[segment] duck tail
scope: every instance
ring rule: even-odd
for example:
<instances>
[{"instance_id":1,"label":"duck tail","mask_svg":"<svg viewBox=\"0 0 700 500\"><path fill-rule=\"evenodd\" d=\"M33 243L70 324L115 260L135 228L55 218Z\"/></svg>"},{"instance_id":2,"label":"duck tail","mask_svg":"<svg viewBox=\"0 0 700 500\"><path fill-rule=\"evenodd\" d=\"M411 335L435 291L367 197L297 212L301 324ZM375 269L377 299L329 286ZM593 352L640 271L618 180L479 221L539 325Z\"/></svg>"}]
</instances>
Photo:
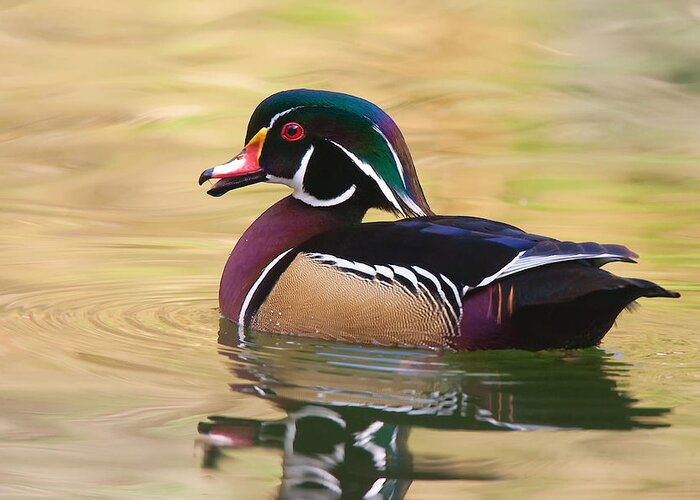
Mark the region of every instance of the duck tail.
<instances>
[{"instance_id":1,"label":"duck tail","mask_svg":"<svg viewBox=\"0 0 700 500\"><path fill-rule=\"evenodd\" d=\"M636 291L639 294L637 298L643 297L656 298L654 297L673 298L678 298L682 295L677 292L668 290L653 282L641 279L629 278L624 278Z\"/></svg>"}]
</instances>

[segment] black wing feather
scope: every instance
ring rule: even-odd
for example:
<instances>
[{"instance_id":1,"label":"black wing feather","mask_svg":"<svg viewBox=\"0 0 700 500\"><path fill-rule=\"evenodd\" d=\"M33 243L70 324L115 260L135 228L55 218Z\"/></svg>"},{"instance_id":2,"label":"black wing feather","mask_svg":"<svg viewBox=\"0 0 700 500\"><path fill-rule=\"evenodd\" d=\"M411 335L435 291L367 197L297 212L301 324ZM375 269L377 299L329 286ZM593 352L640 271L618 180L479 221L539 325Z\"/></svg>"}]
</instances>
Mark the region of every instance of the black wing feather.
<instances>
[{"instance_id":1,"label":"black wing feather","mask_svg":"<svg viewBox=\"0 0 700 500\"><path fill-rule=\"evenodd\" d=\"M380 265L419 266L437 275L442 274L461 286L476 286L485 279L498 273L518 256L540 258L544 264L548 256L607 255L611 257L599 259L599 264L612 260L630 260L636 255L621 245L603 245L591 242L584 243L564 242L543 236L527 233L511 225L475 217L451 216L429 216L398 221L359 224L321 234L299 246L298 251L320 253L370 265ZM596 261L595 257L587 257L585 262Z\"/></svg>"}]
</instances>

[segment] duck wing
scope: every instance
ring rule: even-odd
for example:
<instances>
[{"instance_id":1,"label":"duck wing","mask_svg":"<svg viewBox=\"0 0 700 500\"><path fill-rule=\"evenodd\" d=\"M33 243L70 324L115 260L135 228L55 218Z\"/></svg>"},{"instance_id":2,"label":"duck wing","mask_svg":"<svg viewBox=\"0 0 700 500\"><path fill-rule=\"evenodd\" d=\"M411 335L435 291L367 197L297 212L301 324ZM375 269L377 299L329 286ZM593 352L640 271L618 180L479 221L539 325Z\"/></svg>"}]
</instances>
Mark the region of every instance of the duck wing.
<instances>
[{"instance_id":1,"label":"duck wing","mask_svg":"<svg viewBox=\"0 0 700 500\"><path fill-rule=\"evenodd\" d=\"M247 324L259 330L317 336L329 339L352 341L371 341L387 344L444 346L446 337L459 335L460 321L465 295L508 276L538 267L560 262L577 261L590 268L612 260L631 261L635 255L623 246L565 242L524 232L516 227L480 218L432 216L399 221L359 224L321 234L280 255L265 271L249 294L243 315Z\"/></svg>"},{"instance_id":2,"label":"duck wing","mask_svg":"<svg viewBox=\"0 0 700 500\"><path fill-rule=\"evenodd\" d=\"M463 292L487 285L497 280L523 271L558 262L579 261L598 267L612 261L633 262L637 255L622 245L561 241L544 236L527 233L514 226L482 218L458 216L431 216L391 222L366 223L324 233L304 243L297 250L349 272L371 273L367 266L396 266L404 268L410 273L420 275L423 269L438 279L441 275L452 281Z\"/></svg>"}]
</instances>

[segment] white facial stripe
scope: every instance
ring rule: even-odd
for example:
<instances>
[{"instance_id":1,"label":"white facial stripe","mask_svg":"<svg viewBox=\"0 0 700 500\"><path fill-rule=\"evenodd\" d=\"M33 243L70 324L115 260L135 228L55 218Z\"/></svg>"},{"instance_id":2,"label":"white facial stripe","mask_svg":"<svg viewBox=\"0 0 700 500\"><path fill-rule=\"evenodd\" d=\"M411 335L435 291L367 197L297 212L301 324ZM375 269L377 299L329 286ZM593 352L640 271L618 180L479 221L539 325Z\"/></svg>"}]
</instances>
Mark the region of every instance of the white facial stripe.
<instances>
[{"instance_id":1,"label":"white facial stripe","mask_svg":"<svg viewBox=\"0 0 700 500\"><path fill-rule=\"evenodd\" d=\"M267 180L274 183L278 183L286 185L290 187L294 190L292 196L297 199L309 205L316 207L323 207L334 206L344 202L351 198L357 189L355 183L338 196L330 199L320 199L306 192L303 182L308 166L309 162L314 151L314 147L312 144L302 157L299 167L291 179L267 174Z\"/></svg>"},{"instance_id":2,"label":"white facial stripe","mask_svg":"<svg viewBox=\"0 0 700 500\"><path fill-rule=\"evenodd\" d=\"M303 179L305 175L307 167L314 150L314 146L312 144L303 155L299 166L292 178L281 177L270 174L266 176L267 180L274 183L283 184L288 186L294 190L293 196L303 192Z\"/></svg>"},{"instance_id":3,"label":"white facial stripe","mask_svg":"<svg viewBox=\"0 0 700 500\"><path fill-rule=\"evenodd\" d=\"M406 189L407 187L404 175L404 168L395 151L389 140L377 126L373 126L373 129L382 137L390 151L393 157L396 164L403 184Z\"/></svg>"},{"instance_id":4,"label":"white facial stripe","mask_svg":"<svg viewBox=\"0 0 700 500\"><path fill-rule=\"evenodd\" d=\"M306 192L303 188L303 184L291 179L268 175L268 181L287 185L295 189L294 197L312 206L334 206L350 199L357 187L353 185L335 198L328 200L321 200ZM337 146L367 175L375 181L384 195L395 208L404 216L406 215L394 194L383 179L379 178L373 168L341 145L334 141L329 141ZM395 150L388 139L378 127L373 126L374 130L382 137L390 151L399 172L403 186L407 189L404 168ZM424 216L425 212L408 196L399 195L402 200L414 213ZM296 106L283 111L273 116L267 128L272 128L276 121L281 117L304 106ZM310 154L309 150L305 155L309 155L313 152L312 148ZM295 178L299 171L298 169Z\"/></svg>"},{"instance_id":5,"label":"white facial stripe","mask_svg":"<svg viewBox=\"0 0 700 500\"><path fill-rule=\"evenodd\" d=\"M292 184L292 179L287 178L275 176L271 174L267 174L266 176L266 180L272 183L281 184L285 185L291 188L295 188Z\"/></svg>"},{"instance_id":6,"label":"white facial stripe","mask_svg":"<svg viewBox=\"0 0 700 500\"><path fill-rule=\"evenodd\" d=\"M302 107L303 106L296 106L283 111L273 116L268 126L268 130L269 129L273 126L277 119L293 111Z\"/></svg>"},{"instance_id":7,"label":"white facial stripe","mask_svg":"<svg viewBox=\"0 0 700 500\"><path fill-rule=\"evenodd\" d=\"M316 207L326 207L338 205L350 199L356 190L356 185L352 184L346 191L335 197L330 199L319 199L305 192L296 192L292 194L293 197L309 205Z\"/></svg>"},{"instance_id":8,"label":"white facial stripe","mask_svg":"<svg viewBox=\"0 0 700 500\"><path fill-rule=\"evenodd\" d=\"M334 141L329 141L338 147L359 167L361 171L374 180L384 195L389 201L402 215L406 215L404 211L401 207L393 193L384 180L379 177L370 165L360 160L358 157L341 145Z\"/></svg>"},{"instance_id":9,"label":"white facial stripe","mask_svg":"<svg viewBox=\"0 0 700 500\"><path fill-rule=\"evenodd\" d=\"M427 215L426 214L421 208L416 205L410 197L402 195L400 195L402 200L418 215L423 216Z\"/></svg>"},{"instance_id":10,"label":"white facial stripe","mask_svg":"<svg viewBox=\"0 0 700 500\"><path fill-rule=\"evenodd\" d=\"M404 167L395 150L388 139L377 126L373 126L373 129L382 137L390 151L394 160L400 175L404 188L408 189L405 178L405 174ZM425 216L425 212L408 196L400 194L400 196L404 203L410 207L410 209L418 215Z\"/></svg>"},{"instance_id":11,"label":"white facial stripe","mask_svg":"<svg viewBox=\"0 0 700 500\"><path fill-rule=\"evenodd\" d=\"M309 162L314 151L314 147L315 146L311 145L304 154L300 162L299 168L296 171L292 179L292 185L295 186L295 193L297 189L302 193L304 189L303 186L303 182Z\"/></svg>"}]
</instances>

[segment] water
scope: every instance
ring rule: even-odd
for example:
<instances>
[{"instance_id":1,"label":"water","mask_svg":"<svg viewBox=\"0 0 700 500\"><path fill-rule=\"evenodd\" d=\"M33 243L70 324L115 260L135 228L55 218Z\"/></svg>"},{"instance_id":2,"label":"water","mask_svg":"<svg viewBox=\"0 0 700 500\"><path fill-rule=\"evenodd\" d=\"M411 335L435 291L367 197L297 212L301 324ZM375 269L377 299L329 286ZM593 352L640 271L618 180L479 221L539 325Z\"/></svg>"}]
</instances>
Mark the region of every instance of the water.
<instances>
[{"instance_id":1,"label":"water","mask_svg":"<svg viewBox=\"0 0 700 500\"><path fill-rule=\"evenodd\" d=\"M141 3L129 0L121 2L6 3L0 9L1 118L0 183L0 490L1 498L268 498L279 495L326 498L341 487L349 496L368 490L388 498L571 497L692 497L698 494L700 407L699 273L700 259L698 13L693 4L636 2L633 8L601 2L487 2L384 3L276 2ZM242 342L218 319L216 299L220 270L236 238L261 211L286 193L282 187L257 185L214 200L195 184L200 172L239 151L248 117L257 102L274 91L298 85L344 91L372 99L395 117L407 139L428 198L437 213L483 215L565 239L624 243L642 255L638 266L612 264L614 272L653 280L684 295L681 300L646 300L635 314L624 313L600 349L569 352L448 353L359 347L251 334Z\"/></svg>"},{"instance_id":2,"label":"water","mask_svg":"<svg viewBox=\"0 0 700 500\"><path fill-rule=\"evenodd\" d=\"M508 477L508 469L490 459L461 457L459 447L432 450L427 456L411 453L411 435L440 430L452 432L467 447L470 432L503 431L562 431L596 429L611 430L655 429L668 427L669 408L640 408L635 399L618 384L627 377L631 365L602 350L588 349L575 352L508 352L443 353L344 345L252 333L241 343L235 327L223 320L219 340L233 377L232 391L268 400L287 415L280 419L213 416L201 424L205 467L236 470L222 456L222 450L235 450L234 457L250 446L279 450L282 456L281 495L290 498L334 498L338 492L354 497L401 498L414 481L437 481L456 480L480 482L501 481Z\"/></svg>"}]
</instances>

